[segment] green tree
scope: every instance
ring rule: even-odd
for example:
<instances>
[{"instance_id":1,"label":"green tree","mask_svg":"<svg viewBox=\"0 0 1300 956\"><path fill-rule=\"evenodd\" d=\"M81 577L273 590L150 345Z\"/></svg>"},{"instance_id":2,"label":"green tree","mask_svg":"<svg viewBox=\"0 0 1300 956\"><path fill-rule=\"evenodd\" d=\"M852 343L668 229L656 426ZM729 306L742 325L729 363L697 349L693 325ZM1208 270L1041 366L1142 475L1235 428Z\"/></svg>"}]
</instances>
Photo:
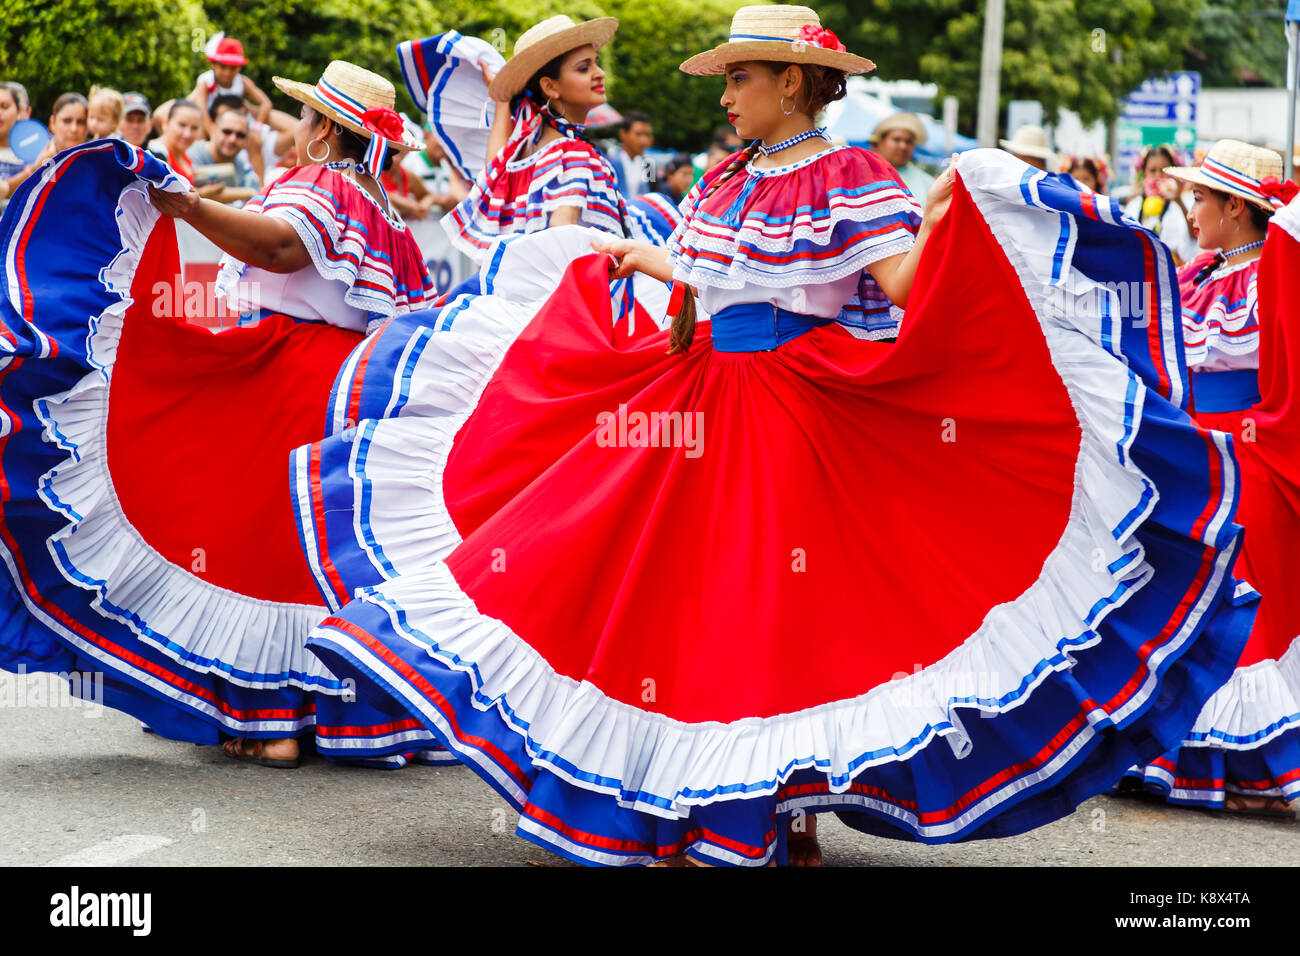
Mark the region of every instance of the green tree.
<instances>
[{"instance_id":1,"label":"green tree","mask_svg":"<svg viewBox=\"0 0 1300 956\"><path fill-rule=\"evenodd\" d=\"M1252 73L1267 85L1280 86L1285 84L1286 44L1282 0L1207 0L1198 17L1186 59L1187 68L1200 70L1205 87L1240 87Z\"/></svg>"},{"instance_id":2,"label":"green tree","mask_svg":"<svg viewBox=\"0 0 1300 956\"><path fill-rule=\"evenodd\" d=\"M677 67L689 57L726 41L733 12L752 0L660 0L652 5L639 0L611 0L612 13L620 18L620 27L613 43L620 58L610 90L611 100L619 110L641 109L654 119L657 145L688 151L704 149L712 129L727 122L718 101L725 83L721 77L695 77L682 73Z\"/></svg>"},{"instance_id":3,"label":"green tree","mask_svg":"<svg viewBox=\"0 0 1300 956\"><path fill-rule=\"evenodd\" d=\"M1122 108L1122 99L1150 74L1181 68L1203 0L1007 0L1000 85L1000 117L1011 99L1039 99L1049 117L1060 107L1076 110L1086 122L1112 119ZM877 62L876 74L886 79L911 78L938 83L941 95L955 95L960 103L959 123L964 133L973 131L979 86L979 70L985 3L981 0L847 0L821 8L826 22L854 50Z\"/></svg>"},{"instance_id":4,"label":"green tree","mask_svg":"<svg viewBox=\"0 0 1300 956\"><path fill-rule=\"evenodd\" d=\"M112 86L120 90L140 90L156 103L192 89L194 49L211 29L199 0L47 0L7 5L0 21L0 78L23 82L33 101L33 116L44 121L55 99L66 90L86 93L92 84Z\"/></svg>"},{"instance_id":5,"label":"green tree","mask_svg":"<svg viewBox=\"0 0 1300 956\"><path fill-rule=\"evenodd\" d=\"M392 80L398 91L398 109L412 113L414 108L399 77L395 48L398 42L437 33L442 29L440 15L449 5L428 0L287 0L272 4L243 0L204 3L213 28L241 40L250 61L245 70L272 99L277 107L296 114L300 105L274 88L270 78L275 75L313 83L332 59L348 60ZM191 65L191 78L206 68L201 51Z\"/></svg>"}]
</instances>

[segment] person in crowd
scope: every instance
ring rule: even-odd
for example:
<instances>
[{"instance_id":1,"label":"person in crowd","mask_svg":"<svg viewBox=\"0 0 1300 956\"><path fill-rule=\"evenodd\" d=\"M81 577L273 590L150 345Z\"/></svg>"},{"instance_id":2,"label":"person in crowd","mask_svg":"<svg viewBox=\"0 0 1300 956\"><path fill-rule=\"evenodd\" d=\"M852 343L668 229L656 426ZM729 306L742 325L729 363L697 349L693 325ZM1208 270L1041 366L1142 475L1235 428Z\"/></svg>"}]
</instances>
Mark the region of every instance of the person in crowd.
<instances>
[{"instance_id":1,"label":"person in crowd","mask_svg":"<svg viewBox=\"0 0 1300 956\"><path fill-rule=\"evenodd\" d=\"M120 138L120 128L124 117L125 103L123 95L117 90L105 87L92 86L88 98L88 110L87 127L89 138L93 140L109 138Z\"/></svg>"},{"instance_id":2,"label":"person in crowd","mask_svg":"<svg viewBox=\"0 0 1300 956\"><path fill-rule=\"evenodd\" d=\"M189 100L175 100L168 112L162 136L150 142L148 149L174 169L189 182L193 183L193 164L187 152L202 136L202 109ZM206 197L216 194L222 187L218 184L208 184L200 187L200 194Z\"/></svg>"},{"instance_id":3,"label":"person in crowd","mask_svg":"<svg viewBox=\"0 0 1300 956\"><path fill-rule=\"evenodd\" d=\"M210 114L217 98L223 96L236 96L245 104L256 121L266 124L273 110L271 100L242 70L249 61L245 56L242 44L239 40L218 34L204 51L211 68L198 76L194 88L187 98Z\"/></svg>"},{"instance_id":4,"label":"person in crowd","mask_svg":"<svg viewBox=\"0 0 1300 956\"><path fill-rule=\"evenodd\" d=\"M403 138L391 82L353 64L334 60L315 84L276 79L281 91L302 103L296 146L306 160L241 210L202 198L155 157L117 143L108 149L90 143L63 155L74 174L42 181L23 228L5 235L7 259L23 235L16 275L35 296L16 346L24 360L11 363L0 385L23 421L0 446L6 491L4 548L18 549L31 607L53 608L77 630L57 626L52 613L0 622L0 667L95 671L112 690L102 703L131 714L165 738L223 747L230 758L285 770L299 765L299 736L316 736L315 750L331 759L372 760L394 767L437 743L432 734L380 730L390 720L351 702L348 691L304 651L320 603L287 506L286 463L293 448L320 435L336 373L372 323L428 307L434 292L421 252L405 226L393 219L375 177L397 148L418 148ZM123 302L124 288L175 289L175 243L150 242L163 217L182 220L224 251L216 293L242 317L240 325L213 335L159 293ZM98 591L60 585L46 540L54 516L95 529L60 552L71 565L92 570ZM181 100L168 120L198 127L198 106ZM50 416L47 442L32 406L39 402ZM55 511L55 495L70 495L76 507ZM204 562L195 563L192 542L202 542ZM170 138L167 153L181 154L181 142ZM141 204L140 182L149 183L148 202ZM59 486L40 487L41 474Z\"/></svg>"},{"instance_id":5,"label":"person in crowd","mask_svg":"<svg viewBox=\"0 0 1300 956\"><path fill-rule=\"evenodd\" d=\"M426 120L422 135L425 146L423 150L410 152L402 161L402 167L420 179L431 199L431 205L439 207L443 212L449 211L462 201L469 194L469 184L464 180L447 159L446 152L433 134L431 126Z\"/></svg>"},{"instance_id":6,"label":"person in crowd","mask_svg":"<svg viewBox=\"0 0 1300 956\"><path fill-rule=\"evenodd\" d=\"M1055 157L1047 144L1047 135L1043 128L1033 125L1027 125L1018 128L1011 140L999 139L1001 147L1032 167L1046 171L1049 162Z\"/></svg>"},{"instance_id":7,"label":"person in crowd","mask_svg":"<svg viewBox=\"0 0 1300 956\"><path fill-rule=\"evenodd\" d=\"M913 161L914 149L926 142L926 130L919 117L912 113L901 111L883 118L873 130L870 141L873 149L889 162L896 170L898 176L914 197L923 203L934 181L933 177Z\"/></svg>"},{"instance_id":8,"label":"person in crowd","mask_svg":"<svg viewBox=\"0 0 1300 956\"><path fill-rule=\"evenodd\" d=\"M1059 171L1067 173L1080 184L1096 194L1105 195L1110 178L1110 171L1105 159L1101 157L1079 156L1063 156Z\"/></svg>"},{"instance_id":9,"label":"person in crowd","mask_svg":"<svg viewBox=\"0 0 1300 956\"><path fill-rule=\"evenodd\" d=\"M392 207L405 219L424 219L434 205L434 197L417 174L407 169L400 163L396 163L381 175L380 182L386 193Z\"/></svg>"},{"instance_id":10,"label":"person in crowd","mask_svg":"<svg viewBox=\"0 0 1300 956\"><path fill-rule=\"evenodd\" d=\"M249 133L249 119L242 106L218 102L212 139L196 141L186 152L195 169L195 180L203 186L203 177L196 168L224 164L234 166L234 182L223 183L220 192L205 193L205 197L227 204L243 203L257 194L260 188L259 179L250 162L246 147Z\"/></svg>"},{"instance_id":11,"label":"person in crowd","mask_svg":"<svg viewBox=\"0 0 1300 956\"><path fill-rule=\"evenodd\" d=\"M10 89L14 96L15 100L19 105L18 112L18 120L31 119L31 99L24 85L15 81L4 81L0 86Z\"/></svg>"},{"instance_id":12,"label":"person in crowd","mask_svg":"<svg viewBox=\"0 0 1300 956\"><path fill-rule=\"evenodd\" d=\"M745 147L745 143L731 126L721 126L714 129L708 146L705 151L692 157L696 182L711 168Z\"/></svg>"},{"instance_id":13,"label":"person in crowd","mask_svg":"<svg viewBox=\"0 0 1300 956\"><path fill-rule=\"evenodd\" d=\"M87 135L88 106L86 97L77 92L67 92L57 98L49 122L51 139L45 151L51 155L85 142ZM49 156L42 156L41 163Z\"/></svg>"},{"instance_id":14,"label":"person in crowd","mask_svg":"<svg viewBox=\"0 0 1300 956\"><path fill-rule=\"evenodd\" d=\"M1293 582L1300 559L1300 457L1296 451L1296 356L1283 293L1263 294L1265 241L1277 245L1300 232L1295 183L1282 181L1282 156L1270 149L1228 139L1216 141L1198 166L1162 166L1160 176L1189 185L1192 199L1187 217L1195 228L1200 253L1179 271L1183 334L1193 415L1205 428L1232 435L1242 471L1238 520L1246 532L1234 572L1262 594L1253 630L1233 677L1206 703L1191 733L1178 749L1127 775L1120 790L1158 795L1172 804L1294 819L1293 802L1300 794L1300 595ZM1272 279L1293 287L1293 256L1283 266L1273 265Z\"/></svg>"},{"instance_id":15,"label":"person in crowd","mask_svg":"<svg viewBox=\"0 0 1300 956\"><path fill-rule=\"evenodd\" d=\"M291 148L296 119L283 111L274 110L268 96L242 70L248 63L241 41L218 34L214 35L205 48L205 55L211 68L199 75L187 99L199 105L203 112L203 135L211 136L217 99L228 96L238 98L250 115L250 129L247 142L249 159L261 182L266 182L266 166ZM160 129L174 102L169 100L154 111L154 126Z\"/></svg>"},{"instance_id":16,"label":"person in crowd","mask_svg":"<svg viewBox=\"0 0 1300 956\"><path fill-rule=\"evenodd\" d=\"M672 156L665 165L657 183L658 191L669 197L675 205L679 205L689 191L694 181L694 169L692 157L683 153L679 153Z\"/></svg>"},{"instance_id":17,"label":"person in crowd","mask_svg":"<svg viewBox=\"0 0 1300 956\"><path fill-rule=\"evenodd\" d=\"M147 98L141 93L134 91L123 93L123 117L120 129L121 138L137 147L146 148L153 135L152 124L153 111Z\"/></svg>"},{"instance_id":18,"label":"person in crowd","mask_svg":"<svg viewBox=\"0 0 1300 956\"><path fill-rule=\"evenodd\" d=\"M1198 245L1188 218L1188 204L1179 181L1165 174L1165 168L1179 166L1173 148L1165 144L1144 149L1138 160L1139 174L1136 193L1124 208L1125 214L1152 231L1169 247L1179 265L1192 261L1198 255Z\"/></svg>"},{"instance_id":19,"label":"person in crowd","mask_svg":"<svg viewBox=\"0 0 1300 956\"><path fill-rule=\"evenodd\" d=\"M618 176L618 187L625 197L631 198L652 191L645 158L646 151L653 146L654 138L651 118L641 110L628 110L618 128L619 146L611 150L609 157Z\"/></svg>"},{"instance_id":20,"label":"person in crowd","mask_svg":"<svg viewBox=\"0 0 1300 956\"><path fill-rule=\"evenodd\" d=\"M25 88L13 81L0 82L0 202L5 201L12 190L17 188L27 174L28 164L16 155L10 146L9 135L16 122L24 117L24 113L30 111Z\"/></svg>"},{"instance_id":21,"label":"person in crowd","mask_svg":"<svg viewBox=\"0 0 1300 956\"><path fill-rule=\"evenodd\" d=\"M489 66L480 67L495 113L485 151L485 163L466 198L440 220L453 245L479 263L498 237L533 232L560 225L581 224L623 236L642 229L642 221L627 215L627 201L617 187L617 175L610 163L583 135L588 111L606 101L603 71L598 64L598 50L613 37L618 21L609 17L580 22L559 14L534 25L516 40L512 57L495 74ZM463 90L429 88L431 114L442 96L477 97L478 87ZM437 43L437 37L419 43Z\"/></svg>"},{"instance_id":22,"label":"person in crowd","mask_svg":"<svg viewBox=\"0 0 1300 956\"><path fill-rule=\"evenodd\" d=\"M86 96L75 92L66 92L56 99L48 125L51 137L32 166L15 177L20 183L36 168L60 152L86 142L88 109ZM11 187L16 187L17 182L10 180Z\"/></svg>"}]
</instances>

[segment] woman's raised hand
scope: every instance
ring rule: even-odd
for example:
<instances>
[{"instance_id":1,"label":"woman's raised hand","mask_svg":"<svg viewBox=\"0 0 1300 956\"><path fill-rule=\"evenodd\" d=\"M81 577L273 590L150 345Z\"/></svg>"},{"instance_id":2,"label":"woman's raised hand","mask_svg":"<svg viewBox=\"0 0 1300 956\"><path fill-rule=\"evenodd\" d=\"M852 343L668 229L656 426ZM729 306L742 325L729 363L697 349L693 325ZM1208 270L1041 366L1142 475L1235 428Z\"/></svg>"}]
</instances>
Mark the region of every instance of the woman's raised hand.
<instances>
[{"instance_id":1,"label":"woman's raised hand","mask_svg":"<svg viewBox=\"0 0 1300 956\"><path fill-rule=\"evenodd\" d=\"M958 154L954 153L949 165L933 183L927 195L925 205L925 216L936 222L944 216L950 204L955 180L955 172Z\"/></svg>"}]
</instances>

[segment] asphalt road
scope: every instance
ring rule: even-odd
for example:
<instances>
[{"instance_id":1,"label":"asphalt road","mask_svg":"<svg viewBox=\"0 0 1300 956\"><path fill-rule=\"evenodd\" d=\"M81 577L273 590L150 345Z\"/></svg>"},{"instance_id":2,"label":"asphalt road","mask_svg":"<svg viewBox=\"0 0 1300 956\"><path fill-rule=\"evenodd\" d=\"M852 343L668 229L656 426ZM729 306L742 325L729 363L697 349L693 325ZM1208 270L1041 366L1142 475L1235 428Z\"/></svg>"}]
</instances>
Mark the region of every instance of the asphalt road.
<instances>
[{"instance_id":1,"label":"asphalt road","mask_svg":"<svg viewBox=\"0 0 1300 956\"><path fill-rule=\"evenodd\" d=\"M120 713L72 705L65 693L57 699L31 706L29 694L11 695L0 711L0 865L206 866L219 864L287 866L424 865L449 866L567 866L572 865L513 835L514 821L499 797L466 768L414 766L395 771L341 768L314 757L295 771L276 771L230 761L218 749L171 742L141 731L139 723ZM925 846L864 836L828 816L820 816L825 862L833 866L1045 865L1050 866L1211 866L1300 865L1300 823L1221 816L1202 811L1168 808L1102 796L1085 803L1072 816L1020 837L947 846Z\"/></svg>"}]
</instances>

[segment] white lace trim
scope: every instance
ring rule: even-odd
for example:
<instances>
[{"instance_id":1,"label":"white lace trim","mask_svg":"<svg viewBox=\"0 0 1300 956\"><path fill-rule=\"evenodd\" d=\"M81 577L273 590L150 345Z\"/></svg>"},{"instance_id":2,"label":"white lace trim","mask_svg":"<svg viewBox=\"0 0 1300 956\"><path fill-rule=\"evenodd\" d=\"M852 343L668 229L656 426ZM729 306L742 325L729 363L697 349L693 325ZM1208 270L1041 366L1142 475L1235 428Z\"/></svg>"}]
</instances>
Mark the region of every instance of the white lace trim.
<instances>
[{"instance_id":1,"label":"white lace trim","mask_svg":"<svg viewBox=\"0 0 1300 956\"><path fill-rule=\"evenodd\" d=\"M1051 280L1051 257L1020 255L1019 250L1055 249L1060 215L1024 205L1020 195L1021 164L997 150L982 150L962 157L963 177L993 233L1010 257L1039 320L1054 364L1066 386L1082 431L1069 522L1036 581L1020 596L991 610L977 631L940 661L913 675L877 686L862 696L768 718L689 724L637 709L553 671L538 653L500 621L481 615L442 563L412 569L358 595L359 600L385 610L395 631L449 668L465 672L474 682L477 708L496 710L525 740L536 763L582 788L612 795L623 805L667 818L682 817L694 806L736 797L715 788L744 785L750 795L773 793L787 774L814 761L842 792L865 767L906 758L939 735L961 756L971 747L961 716L1012 711L1047 676L1073 667L1072 655L1098 642L1097 624L1147 583L1154 573L1134 532L1150 517L1156 502L1141 500L1154 489L1127 452L1135 436L1125 427L1125 408L1115 399L1138 381L1123 362L1103 349L1096 283L1071 268L1060 285ZM1060 770L1099 728L1124 724L1144 707L1159 682L1153 675L1186 645L1230 569L1230 551L1219 554L1201 598L1181 626L1146 662L1150 672L1141 689L1111 715L1095 709L1075 741L1032 777L1044 780ZM382 660L340 631L321 626L312 635L321 644L337 644L384 679L408 709L445 728L445 719ZM1021 777L942 824L924 824L903 810L906 825L928 838L954 833L1034 781ZM1227 544L1235 470L1225 443L1215 439L1228 486L1204 539ZM1130 416L1139 420L1146 390L1139 385ZM471 747L461 753L496 774ZM518 783L497 774L504 788L518 790ZM1165 299L1164 325L1172 325L1172 308ZM572 764L584 773L579 780L564 766ZM588 774L616 783L594 783Z\"/></svg>"},{"instance_id":2,"label":"white lace trim","mask_svg":"<svg viewBox=\"0 0 1300 956\"><path fill-rule=\"evenodd\" d=\"M875 261L910 250L915 243L915 236L903 224L875 244L858 249L846 257L816 266L792 265L775 272L770 265L761 270L751 266L747 254L736 255L741 241L767 252L787 252L798 241L824 242L840 222L866 223L888 215L914 210L916 205L905 198L864 206L834 203L825 226L815 227L794 223L790 233L782 237L768 237L746 224L729 236L705 234L696 230L694 223L681 235L675 232L668 249L674 260L673 279L696 287L707 286L724 289L738 289L750 284L768 287L786 287L814 282L830 282L858 272ZM725 266L713 263L699 265L682 254L686 248L724 254L729 260Z\"/></svg>"},{"instance_id":3,"label":"white lace trim","mask_svg":"<svg viewBox=\"0 0 1300 956\"><path fill-rule=\"evenodd\" d=\"M365 313L390 318L413 309L408 290L397 290L397 263L372 255L366 233L355 228L339 215L332 197L327 201L314 189L292 180L279 180L262 196L255 211L289 223L304 245L315 269L322 278L342 282L346 287L344 303ZM214 292L221 298L229 295L248 265L228 252L222 256ZM347 183L353 192L363 197L401 237L413 242L405 225L387 215L381 206L356 183L336 170L336 178ZM331 260L327 252L331 249L346 251L357 263L345 256ZM293 199L265 209L266 199ZM314 222L296 203L313 208L316 214ZM380 289L358 287L359 280L378 285ZM319 234L322 226L328 234L327 240ZM417 249L414 258L423 261ZM424 307L423 299L417 305Z\"/></svg>"},{"instance_id":4,"label":"white lace trim","mask_svg":"<svg viewBox=\"0 0 1300 956\"><path fill-rule=\"evenodd\" d=\"M50 537L50 548L68 582L96 593L92 606L102 615L126 624L139 638L194 671L211 673L240 686L263 689L291 686L337 694L326 685L338 683L319 660L305 651L306 634L325 612L323 607L258 600L214 585L167 561L131 526L116 496L106 456L106 436L111 376L135 270L158 215L142 185L136 182L121 193L117 216L123 249L101 275L106 288L123 296L90 322L89 360L97 368L65 392L38 400L35 407L45 427L44 438L70 451L70 457L42 476L41 495L48 507L71 520L68 525ZM297 675L265 680L234 676L232 670L267 675ZM58 559L55 544L65 552L71 569Z\"/></svg>"},{"instance_id":5,"label":"white lace trim","mask_svg":"<svg viewBox=\"0 0 1300 956\"><path fill-rule=\"evenodd\" d=\"M1268 659L1237 669L1227 683L1208 700L1182 746L1244 751L1256 749L1283 733L1300 728L1300 638L1296 638L1278 659Z\"/></svg>"}]
</instances>

